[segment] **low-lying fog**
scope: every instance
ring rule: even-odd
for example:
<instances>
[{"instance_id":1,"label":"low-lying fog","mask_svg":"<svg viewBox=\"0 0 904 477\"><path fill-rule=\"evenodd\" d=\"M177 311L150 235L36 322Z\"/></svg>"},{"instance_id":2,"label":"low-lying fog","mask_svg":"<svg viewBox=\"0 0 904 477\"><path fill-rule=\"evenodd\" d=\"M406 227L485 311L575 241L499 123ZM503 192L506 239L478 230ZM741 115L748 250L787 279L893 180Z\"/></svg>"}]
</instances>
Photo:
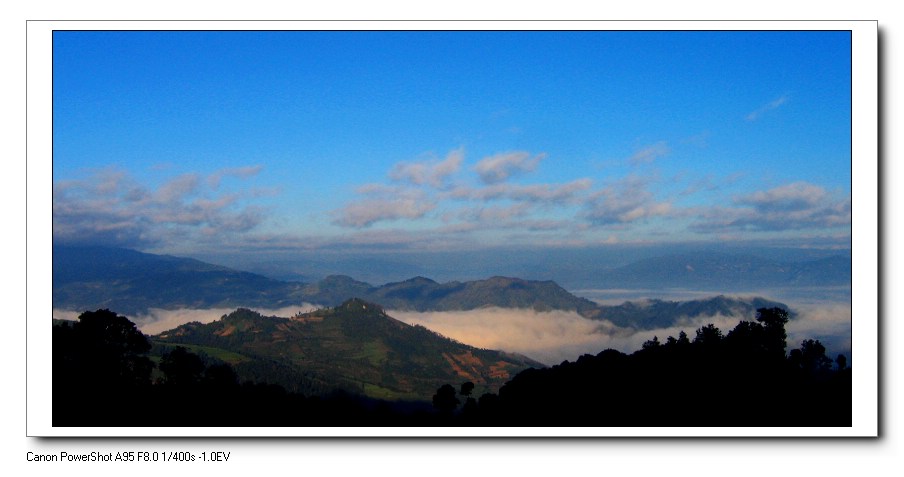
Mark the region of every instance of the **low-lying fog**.
<instances>
[{"instance_id":1,"label":"low-lying fog","mask_svg":"<svg viewBox=\"0 0 904 477\"><path fill-rule=\"evenodd\" d=\"M575 313L562 311L538 312L531 310L490 308L477 310L450 312L412 312L390 311L390 315L409 324L418 324L443 335L480 348L499 349L523 354L546 364L557 364L565 360L573 361L582 354L596 354L605 349L610 348L629 353L639 349L644 342L657 336L662 343L669 336L677 337L683 329L693 340L696 329L711 323L727 334L741 320L753 317L719 316L688 319L675 326L651 330L640 330L617 326L607 321L588 320ZM802 339L820 339L833 359L839 353L846 355L851 363L851 309L848 305L808 306L794 309L799 315L786 326L789 349L799 347Z\"/></svg>"},{"instance_id":2,"label":"low-lying fog","mask_svg":"<svg viewBox=\"0 0 904 477\"><path fill-rule=\"evenodd\" d=\"M573 361L582 354L595 354L608 348L630 353L640 348L643 342L657 336L662 342L669 336L677 337L683 329L693 340L696 329L711 323L727 334L740 320L754 317L717 316L684 320L675 326L652 330L638 330L628 327L619 327L607 321L588 320L572 312L561 311L543 312L521 309L486 308L477 310L446 312L415 312L387 310L389 315L411 325L418 324L457 341L481 348L496 349L519 353L549 365L557 364L565 360ZM832 359L838 354L845 354L851 364L851 305L847 303L833 303L793 305L789 304L798 316L786 325L788 333L788 349L799 347L803 339L819 339L824 345ZM212 309L152 310L146 315L129 317L145 334L154 335L192 321L210 323L231 312L234 308ZM306 303L298 306L275 309L255 309L264 316L291 316L300 311L311 311L318 306ZM53 310L54 318L76 320L79 313L61 310Z\"/></svg>"}]
</instances>

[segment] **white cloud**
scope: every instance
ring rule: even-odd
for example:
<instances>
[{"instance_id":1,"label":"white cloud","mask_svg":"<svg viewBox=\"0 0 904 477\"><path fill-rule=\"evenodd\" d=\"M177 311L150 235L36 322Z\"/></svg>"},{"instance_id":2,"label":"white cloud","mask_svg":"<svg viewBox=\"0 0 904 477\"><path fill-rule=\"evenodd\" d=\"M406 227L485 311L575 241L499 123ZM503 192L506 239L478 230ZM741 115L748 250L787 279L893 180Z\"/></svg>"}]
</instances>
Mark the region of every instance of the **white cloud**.
<instances>
[{"instance_id":1,"label":"white cloud","mask_svg":"<svg viewBox=\"0 0 904 477\"><path fill-rule=\"evenodd\" d=\"M671 151L665 141L661 141L642 148L633 154L629 160L632 165L651 163L658 158L666 155Z\"/></svg>"},{"instance_id":2,"label":"white cloud","mask_svg":"<svg viewBox=\"0 0 904 477\"><path fill-rule=\"evenodd\" d=\"M404 198L365 200L352 203L341 209L339 218L334 221L338 225L361 228L369 226L377 222L404 219L419 219L435 208L435 203L427 202L411 197Z\"/></svg>"},{"instance_id":3,"label":"white cloud","mask_svg":"<svg viewBox=\"0 0 904 477\"><path fill-rule=\"evenodd\" d=\"M483 206L465 209L458 214L460 219L466 220L470 222L477 222L486 225L499 225L512 219L528 215L532 211L533 207L530 203L517 203L509 206Z\"/></svg>"},{"instance_id":4,"label":"white cloud","mask_svg":"<svg viewBox=\"0 0 904 477\"><path fill-rule=\"evenodd\" d=\"M461 186L454 189L447 194L448 198L482 201L505 200L535 202L542 202L546 204L555 203L560 204L572 201L580 193L592 188L592 180L587 177L562 184L538 184L526 185L504 184L495 184L483 187L471 187Z\"/></svg>"},{"instance_id":5,"label":"white cloud","mask_svg":"<svg viewBox=\"0 0 904 477\"><path fill-rule=\"evenodd\" d=\"M460 148L448 153L445 159L441 161L402 162L395 165L389 173L390 178L394 180L407 181L415 185L429 185L435 188L442 188L449 177L459 171L464 158L464 150Z\"/></svg>"},{"instance_id":6,"label":"white cloud","mask_svg":"<svg viewBox=\"0 0 904 477\"><path fill-rule=\"evenodd\" d=\"M135 247L164 243L173 238L189 239L225 233L246 232L258 226L264 219L264 209L243 202L248 195L236 193L216 193L199 174L182 174L153 189L137 183L126 172L116 169L106 169L94 173L88 179L60 182L53 184L53 237L55 241L91 243Z\"/></svg>"},{"instance_id":7,"label":"white cloud","mask_svg":"<svg viewBox=\"0 0 904 477\"><path fill-rule=\"evenodd\" d=\"M785 104L790 100L790 95L786 94L773 100L752 112L745 116L746 121L754 121L758 119L763 115L769 111L776 109Z\"/></svg>"},{"instance_id":8,"label":"white cloud","mask_svg":"<svg viewBox=\"0 0 904 477\"><path fill-rule=\"evenodd\" d=\"M223 178L227 177L246 178L252 177L258 174L263 169L263 165L254 165L256 166L251 166L232 168L225 168L215 172L208 177L208 184L215 189L219 187Z\"/></svg>"},{"instance_id":9,"label":"white cloud","mask_svg":"<svg viewBox=\"0 0 904 477\"><path fill-rule=\"evenodd\" d=\"M483 159L476 164L474 168L484 183L491 184L507 181L510 177L526 172L530 172L535 170L541 160L545 158L545 154L539 154L532 157L530 153L523 151L513 151L494 155Z\"/></svg>"},{"instance_id":10,"label":"white cloud","mask_svg":"<svg viewBox=\"0 0 904 477\"><path fill-rule=\"evenodd\" d=\"M691 225L692 229L706 232L715 231L770 231L795 230L813 228L829 228L849 226L851 222L851 197L835 197L823 188L803 181L799 181L763 191L760 191L733 198L734 207L713 207L697 209L697 222Z\"/></svg>"},{"instance_id":11,"label":"white cloud","mask_svg":"<svg viewBox=\"0 0 904 477\"><path fill-rule=\"evenodd\" d=\"M176 203L182 200L186 197L196 192L201 182L199 174L184 174L175 178L164 184L158 189L154 195L154 199L159 202L166 203Z\"/></svg>"},{"instance_id":12,"label":"white cloud","mask_svg":"<svg viewBox=\"0 0 904 477\"><path fill-rule=\"evenodd\" d=\"M524 354L545 364L557 364L565 360L573 361L583 354L596 354L610 347L627 354L640 349L644 342L656 336L662 343L670 336L677 337L682 330L693 340L697 329L712 323L725 335L747 317L718 315L684 320L673 326L649 330L638 330L628 327L620 327L607 320L589 320L573 312L562 311L540 312L528 309L486 308L480 310L433 312L386 311L391 316L410 325L421 325L442 335L479 348L495 349ZM801 317L789 324L789 349L799 346L798 337L827 336L838 334L844 339L845 326L851 325L849 308L846 316L843 307L814 311L814 314ZM821 316L833 324L829 327L821 327L815 316Z\"/></svg>"},{"instance_id":13,"label":"white cloud","mask_svg":"<svg viewBox=\"0 0 904 477\"><path fill-rule=\"evenodd\" d=\"M428 198L423 191L409 188L384 186L380 184L369 184L358 188L358 192L368 197L353 202L333 213L337 216L334 223L340 226L362 228L370 226L377 222L404 219L419 219L436 208L436 203Z\"/></svg>"},{"instance_id":14,"label":"white cloud","mask_svg":"<svg viewBox=\"0 0 904 477\"><path fill-rule=\"evenodd\" d=\"M786 325L788 350L799 348L802 341L806 339L818 339L826 346L829 357L833 359L839 354L844 354L851 359L852 347L852 305L848 303L835 303L837 304L803 305L796 307L798 316Z\"/></svg>"},{"instance_id":15,"label":"white cloud","mask_svg":"<svg viewBox=\"0 0 904 477\"><path fill-rule=\"evenodd\" d=\"M735 199L736 204L750 205L761 211L791 211L811 208L825 202L828 197L828 192L824 188L802 181L780 186L764 191L760 191Z\"/></svg>"},{"instance_id":16,"label":"white cloud","mask_svg":"<svg viewBox=\"0 0 904 477\"><path fill-rule=\"evenodd\" d=\"M591 222L598 225L621 224L629 223L648 218L668 215L672 210L671 202L657 201L654 196L648 189L650 179L636 176L629 176L593 194L586 203L585 217Z\"/></svg>"},{"instance_id":17,"label":"white cloud","mask_svg":"<svg viewBox=\"0 0 904 477\"><path fill-rule=\"evenodd\" d=\"M629 353L638 350L644 342L656 336L662 343L670 336L677 337L682 330L693 340L697 329L711 323L726 334L741 321L750 317L721 315L681 320L674 326L650 330L639 330L629 327L619 327L606 320L588 320L573 312L563 311L540 312L529 309L514 309L493 307L476 310L439 312L415 312L387 310L387 314L410 325L420 325L453 339L472 346L520 353L549 365L557 364L565 360L573 361L583 354L596 354L605 349L610 348ZM820 339L833 359L840 352L851 358L852 307L849 303L820 305L802 305L794 308L798 315L786 325L788 350L798 348L803 339ZM235 310L235 308L218 308L214 309L186 309L172 310L152 309L146 314L128 318L145 334L158 334L189 322L211 323ZM319 308L316 304L302 303L298 305L272 309L253 309L265 316L289 317L299 312L304 312ZM53 318L75 320L80 313L54 308Z\"/></svg>"}]
</instances>

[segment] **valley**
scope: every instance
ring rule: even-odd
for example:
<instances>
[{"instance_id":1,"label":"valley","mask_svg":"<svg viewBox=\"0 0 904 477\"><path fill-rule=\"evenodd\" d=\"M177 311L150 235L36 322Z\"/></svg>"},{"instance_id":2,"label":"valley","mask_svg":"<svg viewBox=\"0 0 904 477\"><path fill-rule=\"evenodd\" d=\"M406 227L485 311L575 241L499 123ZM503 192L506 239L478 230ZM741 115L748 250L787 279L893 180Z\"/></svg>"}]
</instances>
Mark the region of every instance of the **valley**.
<instances>
[{"instance_id":1,"label":"valley","mask_svg":"<svg viewBox=\"0 0 904 477\"><path fill-rule=\"evenodd\" d=\"M791 310L791 341L816 333L833 350L850 356L850 310L844 311L844 287L776 287L771 290L795 299L790 304L751 293L728 294L683 288L591 289L571 293L554 282L495 276L480 280L439 282L421 276L376 286L344 275L331 275L311 283L281 281L196 260L101 247L54 247L54 318L76 319L83 310L106 308L126 314L153 342L158 355L182 345L213 362L224 362L234 367L241 380L276 383L290 391L320 395L340 390L379 399L422 399L443 382L472 381L481 392L494 392L519 371L533 367L545 367L610 348L629 353L654 336L663 339L713 324L726 329L741 320L754 321L758 309L776 307ZM813 290L828 290L843 296L833 312L820 314L800 296L813 296ZM827 306L835 302L819 296L812 301ZM737 268L738 258L733 258L720 268ZM713 257L701 263L719 269Z\"/></svg>"}]
</instances>

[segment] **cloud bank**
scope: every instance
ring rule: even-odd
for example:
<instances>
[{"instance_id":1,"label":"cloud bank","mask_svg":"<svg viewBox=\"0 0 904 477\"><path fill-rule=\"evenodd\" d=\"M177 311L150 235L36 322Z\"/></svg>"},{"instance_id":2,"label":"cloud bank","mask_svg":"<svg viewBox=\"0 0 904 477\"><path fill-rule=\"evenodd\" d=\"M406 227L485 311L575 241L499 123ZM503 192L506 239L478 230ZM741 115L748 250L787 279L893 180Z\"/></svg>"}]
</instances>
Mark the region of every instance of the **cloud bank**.
<instances>
[{"instance_id":1,"label":"cloud bank","mask_svg":"<svg viewBox=\"0 0 904 477\"><path fill-rule=\"evenodd\" d=\"M669 336L677 337L684 330L692 340L698 328L712 323L726 334L745 317L721 315L682 320L674 326L650 330L639 330L628 327L619 327L607 321L588 320L575 313L562 311L542 312L526 309L487 308L478 310L447 312L419 312L387 311L389 315L409 324L418 324L446 336L476 347L502 350L523 354L548 365L557 364L565 360L573 361L583 354L595 354L609 348L628 353L638 350L644 342L656 336L662 342ZM829 353L843 353L851 357L850 338L851 334L850 305L839 304L823 306L811 306L798 310L798 316L788 324L788 350L799 347L803 339L820 339L827 347Z\"/></svg>"},{"instance_id":2,"label":"cloud bank","mask_svg":"<svg viewBox=\"0 0 904 477\"><path fill-rule=\"evenodd\" d=\"M439 312L416 312L387 310L388 315L410 325L420 325L445 336L475 347L519 353L548 365L558 364L565 360L573 361L583 354L596 354L605 349L614 349L627 353L639 350L644 342L656 336L661 342L670 336L676 337L684 330L692 340L697 329L709 324L715 325L725 335L746 317L721 315L681 320L674 326L650 330L639 330L629 327L619 327L608 321L588 320L573 312L561 311L539 312L529 309L514 309L493 307L478 310ZM818 339L827 347L827 352L833 360L837 354L845 354L851 363L852 312L850 304L839 303L823 305L806 305L795 309L798 316L786 325L788 350L798 348L803 339ZM189 322L211 323L235 310L235 308L216 308L212 309L185 309L173 310L151 309L149 314L129 317L143 333L150 335L158 334ZM289 317L299 312L311 311L321 307L308 303L275 309L254 309L265 316ZM54 309L53 318L76 320L79 312Z\"/></svg>"},{"instance_id":3,"label":"cloud bank","mask_svg":"<svg viewBox=\"0 0 904 477\"><path fill-rule=\"evenodd\" d=\"M804 181L799 181L768 189L734 197L731 207L711 207L696 210L697 221L690 227L695 230L708 232L717 231L776 231L815 228L827 229L850 226L851 222L851 197L836 197L824 188Z\"/></svg>"}]
</instances>

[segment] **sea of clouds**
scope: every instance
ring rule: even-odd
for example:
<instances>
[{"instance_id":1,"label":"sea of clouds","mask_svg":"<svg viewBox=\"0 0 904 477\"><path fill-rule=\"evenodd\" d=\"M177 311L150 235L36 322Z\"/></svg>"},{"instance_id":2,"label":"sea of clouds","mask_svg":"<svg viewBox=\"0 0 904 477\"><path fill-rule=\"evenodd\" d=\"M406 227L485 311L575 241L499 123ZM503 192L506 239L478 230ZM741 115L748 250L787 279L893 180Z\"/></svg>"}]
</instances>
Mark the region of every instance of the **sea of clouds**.
<instances>
[{"instance_id":1,"label":"sea of clouds","mask_svg":"<svg viewBox=\"0 0 904 477\"><path fill-rule=\"evenodd\" d=\"M662 343L670 336L677 337L682 330L693 340L696 329L712 323L726 334L746 317L721 315L681 320L674 326L650 330L639 330L629 327L619 327L606 320L588 320L573 312L561 311L540 312L529 309L485 308L466 311L420 312L388 310L389 315L410 325L420 325L440 334L466 344L481 348L502 350L522 354L548 365L557 364L565 360L573 361L583 354L595 354L610 348L629 353L639 349L644 342L656 336ZM828 304L824 305L805 305L794 309L797 315L786 327L788 334L788 349L798 348L803 339L819 339L826 347L831 358L844 353L851 363L851 306L847 304ZM213 309L185 309L173 310L151 309L147 314L129 317L144 334L155 335L189 322L211 323L232 312L236 308L217 308ZM273 309L256 309L261 315L286 317L316 309L317 305L304 303L299 305ZM76 320L79 313L54 309L53 318Z\"/></svg>"},{"instance_id":2,"label":"sea of clouds","mask_svg":"<svg viewBox=\"0 0 904 477\"><path fill-rule=\"evenodd\" d=\"M390 315L409 324L418 324L450 338L481 348L498 349L523 354L546 364L557 364L565 360L573 361L582 354L595 354L609 348L629 353L639 349L645 341L657 337L662 343L670 336L677 337L683 329L692 340L697 329L711 323L727 334L745 317L720 315L681 320L674 326L650 330L639 330L629 327L619 327L608 321L588 320L573 312L557 311L547 312L519 309L489 308L476 310L447 312L417 312L389 311ZM843 352L851 361L851 306L843 304L824 306L810 305L796 310L797 316L786 325L788 349L798 348L803 339L818 339L826 346L831 357Z\"/></svg>"}]
</instances>

